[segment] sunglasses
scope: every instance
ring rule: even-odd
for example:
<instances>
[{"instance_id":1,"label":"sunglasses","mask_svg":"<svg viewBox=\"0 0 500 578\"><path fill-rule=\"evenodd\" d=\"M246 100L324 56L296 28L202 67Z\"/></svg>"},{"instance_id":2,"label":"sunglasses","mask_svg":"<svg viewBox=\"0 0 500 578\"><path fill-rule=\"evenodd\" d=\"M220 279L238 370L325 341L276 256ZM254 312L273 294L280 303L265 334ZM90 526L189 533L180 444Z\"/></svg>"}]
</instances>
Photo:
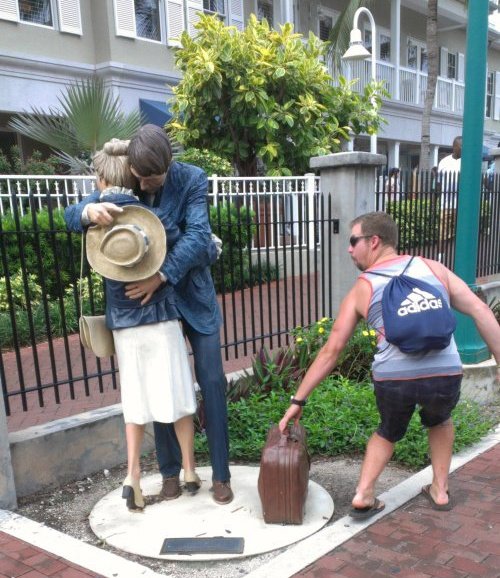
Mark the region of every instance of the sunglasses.
<instances>
[{"instance_id":1,"label":"sunglasses","mask_svg":"<svg viewBox=\"0 0 500 578\"><path fill-rule=\"evenodd\" d=\"M357 244L360 239L370 238L374 236L372 235L362 235L358 236L352 235L349 240L349 243L352 248L354 248Z\"/></svg>"}]
</instances>

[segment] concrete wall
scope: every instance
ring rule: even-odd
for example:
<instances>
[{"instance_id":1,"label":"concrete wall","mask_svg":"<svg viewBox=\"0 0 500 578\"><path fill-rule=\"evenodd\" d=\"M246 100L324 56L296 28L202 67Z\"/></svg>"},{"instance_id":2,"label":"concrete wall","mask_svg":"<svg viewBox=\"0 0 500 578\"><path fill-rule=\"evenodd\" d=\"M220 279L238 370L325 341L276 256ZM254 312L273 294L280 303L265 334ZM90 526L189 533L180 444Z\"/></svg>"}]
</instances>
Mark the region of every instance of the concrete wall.
<instances>
[{"instance_id":1,"label":"concrete wall","mask_svg":"<svg viewBox=\"0 0 500 578\"><path fill-rule=\"evenodd\" d=\"M45 489L83 478L91 474L126 462L126 447L123 417L120 403L112 406L58 420L9 434L10 449L14 474L15 487L18 497L26 496ZM146 430L143 446L143 451L147 452L155 449L151 423Z\"/></svg>"}]
</instances>

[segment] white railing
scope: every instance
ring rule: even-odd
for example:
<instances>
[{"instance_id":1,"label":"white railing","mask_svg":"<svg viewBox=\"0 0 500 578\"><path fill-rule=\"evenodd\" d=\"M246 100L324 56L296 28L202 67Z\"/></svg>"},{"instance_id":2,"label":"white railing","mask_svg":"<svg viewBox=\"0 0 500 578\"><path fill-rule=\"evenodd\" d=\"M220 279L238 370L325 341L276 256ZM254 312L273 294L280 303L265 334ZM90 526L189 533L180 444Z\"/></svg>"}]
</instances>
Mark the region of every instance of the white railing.
<instances>
[{"instance_id":1,"label":"white railing","mask_svg":"<svg viewBox=\"0 0 500 578\"><path fill-rule=\"evenodd\" d=\"M45 205L50 198L53 207L62 208L65 204L64 199L73 199L73 202L78 202L83 197L95 191L95 179L87 176L19 175L0 175L0 216L9 211L13 212L16 201L18 213L23 216L30 207L30 198L35 205L39 209Z\"/></svg>"},{"instance_id":2,"label":"white railing","mask_svg":"<svg viewBox=\"0 0 500 578\"><path fill-rule=\"evenodd\" d=\"M399 100L405 103L423 106L427 82L427 74L411 68L401 67L396 70L393 64L383 61L376 61L376 79L385 81L391 100L395 100L397 78L399 75ZM434 106L435 110L440 110L463 114L464 94L464 83L451 79L438 77ZM359 79L353 88L358 92L362 92L364 88L371 80L371 63L368 59L363 61L342 62L340 74L349 79ZM336 74L330 69L332 76L336 79Z\"/></svg>"},{"instance_id":3,"label":"white railing","mask_svg":"<svg viewBox=\"0 0 500 578\"><path fill-rule=\"evenodd\" d=\"M253 247L282 248L288 246L305 246L312 248L315 242L314 225L316 200L320 190L320 178L311 173L303 176L281 177L210 177L211 189L208 194L214 204L228 202L236 203L254 211L259 224L257 235L253 241Z\"/></svg>"},{"instance_id":4,"label":"white railing","mask_svg":"<svg viewBox=\"0 0 500 578\"><path fill-rule=\"evenodd\" d=\"M314 235L314 220L316 201L320 188L320 178L311 173L303 176L281 177L223 177L213 176L209 178L209 200L214 205L231 202L255 211L258 223L258 232L253 245L271 249L282 248L290 245L311 247L316 241ZM38 209L46 206L49 200L53 208L61 208L70 203L78 202L95 190L95 180L91 177L82 176L0 175L0 216L13 211L16 204L18 214L22 216L33 206Z\"/></svg>"}]
</instances>

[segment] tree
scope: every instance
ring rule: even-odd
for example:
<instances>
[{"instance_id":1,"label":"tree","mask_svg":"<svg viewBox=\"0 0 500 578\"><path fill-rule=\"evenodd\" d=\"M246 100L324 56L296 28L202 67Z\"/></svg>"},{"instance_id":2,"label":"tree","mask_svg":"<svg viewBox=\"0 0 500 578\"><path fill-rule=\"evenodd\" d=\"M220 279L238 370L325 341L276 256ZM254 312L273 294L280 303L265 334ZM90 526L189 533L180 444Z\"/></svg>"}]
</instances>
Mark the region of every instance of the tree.
<instances>
[{"instance_id":1,"label":"tree","mask_svg":"<svg viewBox=\"0 0 500 578\"><path fill-rule=\"evenodd\" d=\"M429 0L428 5L426 32L426 39L428 63L428 68L427 85L424 100L424 107L422 117L420 165L420 169L427 171L431 169L430 145L430 133L431 117L435 96L438 73L438 51L437 28L437 0Z\"/></svg>"},{"instance_id":2,"label":"tree","mask_svg":"<svg viewBox=\"0 0 500 578\"><path fill-rule=\"evenodd\" d=\"M382 121L378 113L381 103L379 86L371 86L365 94L354 94L349 83L335 88L322 60L325 46L312 32L305 42L288 22L279 31L271 29L265 20L260 23L252 14L244 31L225 26L216 16L201 16L196 28L198 32L194 38L185 33L180 37L181 46L176 53L176 63L184 77L174 89L175 99L172 107L173 117L167 127L174 138L185 146L210 149L220 156L230 159L241 176L257 175L257 158L262 159L269 175L301 174L308 169L310 157L331 152L340 149L340 140L348 138L348 131L376 131ZM337 115L342 105L342 119ZM370 102L375 95L375 108Z\"/></svg>"},{"instance_id":3,"label":"tree","mask_svg":"<svg viewBox=\"0 0 500 578\"><path fill-rule=\"evenodd\" d=\"M34 140L50 146L63 163L69 166L72 173L91 173L90 162L91 156L112 138L129 139L141 125L141 117L138 111L126 115L122 112L119 99L114 97L111 91L105 87L102 81L95 76L85 80L71 84L58 99L61 109L51 108L47 112L33 106L31 111L16 115L10 122L9 126L20 133Z\"/></svg>"}]
</instances>

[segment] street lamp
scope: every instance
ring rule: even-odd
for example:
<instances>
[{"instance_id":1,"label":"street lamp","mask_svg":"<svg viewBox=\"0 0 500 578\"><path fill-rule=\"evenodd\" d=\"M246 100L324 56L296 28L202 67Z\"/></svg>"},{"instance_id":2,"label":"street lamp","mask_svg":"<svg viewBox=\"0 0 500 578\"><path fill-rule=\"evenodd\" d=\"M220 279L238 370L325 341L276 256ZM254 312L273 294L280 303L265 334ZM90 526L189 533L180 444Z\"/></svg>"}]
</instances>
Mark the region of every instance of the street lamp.
<instances>
[{"instance_id":1,"label":"street lamp","mask_svg":"<svg viewBox=\"0 0 500 578\"><path fill-rule=\"evenodd\" d=\"M376 36L376 28L373 16L367 8L361 7L355 11L353 22L353 28L350 33L350 45L348 49L342 57L345 61L355 61L364 60L371 56L371 80L376 81L376 62L375 58ZM358 27L358 21L360 13L365 13L370 21L372 36L372 49L371 54L363 45L361 31ZM372 134L370 138L370 153L377 153L377 134Z\"/></svg>"}]
</instances>

